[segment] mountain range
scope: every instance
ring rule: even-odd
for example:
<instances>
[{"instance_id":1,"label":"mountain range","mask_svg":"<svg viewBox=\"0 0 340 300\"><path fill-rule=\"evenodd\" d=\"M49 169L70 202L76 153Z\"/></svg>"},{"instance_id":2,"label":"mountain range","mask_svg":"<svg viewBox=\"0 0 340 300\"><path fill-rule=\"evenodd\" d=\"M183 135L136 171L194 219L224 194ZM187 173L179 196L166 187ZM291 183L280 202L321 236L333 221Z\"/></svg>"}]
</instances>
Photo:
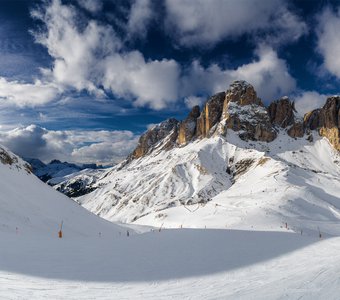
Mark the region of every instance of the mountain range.
<instances>
[{"instance_id":1,"label":"mountain range","mask_svg":"<svg viewBox=\"0 0 340 300\"><path fill-rule=\"evenodd\" d=\"M300 117L295 111L294 102L286 97L274 101L267 108L258 97L252 85L244 81L234 81L228 89L209 98L202 108L195 106L184 121L169 119L151 128L140 137L137 147L122 163L109 169L99 171L93 176L85 171L70 177L56 186L74 194L77 202L94 213L111 221L115 221L156 226L175 227L254 228L268 230L290 225L294 230L323 231L333 235L339 230L340 206L338 195L340 169L339 142L340 112L340 96L329 97L324 106Z\"/></svg>"}]
</instances>

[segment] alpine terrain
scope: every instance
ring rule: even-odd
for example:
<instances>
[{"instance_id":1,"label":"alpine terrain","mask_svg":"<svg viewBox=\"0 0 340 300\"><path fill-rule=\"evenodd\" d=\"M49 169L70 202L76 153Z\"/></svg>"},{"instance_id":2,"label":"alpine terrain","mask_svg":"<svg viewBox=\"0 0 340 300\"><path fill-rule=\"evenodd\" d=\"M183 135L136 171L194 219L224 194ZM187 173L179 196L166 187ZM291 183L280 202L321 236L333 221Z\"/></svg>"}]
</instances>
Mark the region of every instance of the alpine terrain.
<instances>
[{"instance_id":1,"label":"alpine terrain","mask_svg":"<svg viewBox=\"0 0 340 300\"><path fill-rule=\"evenodd\" d=\"M5 299L319 299L337 299L340 291L340 217L339 180L340 162L338 137L340 97L330 97L323 108L312 112L301 118L295 115L294 104L286 97L274 102L266 109L251 85L237 80L229 89L210 98L201 110L195 106L185 121L168 120L154 127L141 136L138 146L124 162L110 169L97 172L96 180L85 182L87 170L62 183L65 189L70 181L84 183L82 192L92 191L76 199L77 203L33 176L31 166L4 147L0 146L0 241L0 298ZM100 216L113 222L108 222L86 210L82 206ZM76 193L77 184L69 188Z\"/></svg>"},{"instance_id":2,"label":"alpine terrain","mask_svg":"<svg viewBox=\"0 0 340 300\"><path fill-rule=\"evenodd\" d=\"M340 232L340 201L339 197L340 179L339 131L340 123L340 96L329 97L324 106L301 117L297 115L293 102L286 97L273 102L268 107L264 106L251 85L243 81L234 81L226 92L219 93L208 99L202 110L197 106L193 108L186 119L180 122L174 119L167 120L149 130L140 137L138 145L131 155L121 164L106 171L91 187L94 191L86 195L76 198L77 202L91 211L109 220L129 223L171 228L187 227L194 228L222 228L268 230L289 230L297 232L322 233L333 236Z\"/></svg>"}]
</instances>

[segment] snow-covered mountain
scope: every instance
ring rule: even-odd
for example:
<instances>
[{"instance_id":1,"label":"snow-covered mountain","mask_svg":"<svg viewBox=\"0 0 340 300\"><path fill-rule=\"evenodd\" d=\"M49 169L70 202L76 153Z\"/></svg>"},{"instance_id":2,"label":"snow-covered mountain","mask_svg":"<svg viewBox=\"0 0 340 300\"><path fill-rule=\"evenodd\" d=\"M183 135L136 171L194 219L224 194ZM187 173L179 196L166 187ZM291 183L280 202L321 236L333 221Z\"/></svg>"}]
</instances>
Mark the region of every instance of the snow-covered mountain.
<instances>
[{"instance_id":1,"label":"snow-covered mountain","mask_svg":"<svg viewBox=\"0 0 340 300\"><path fill-rule=\"evenodd\" d=\"M102 168L102 167L95 164L89 164L79 165L72 163L66 162L62 162L56 159L47 164L43 163L41 160L34 158L24 158L32 167L33 173L43 181L47 183L52 186L61 182L65 180L65 177L71 174L76 173L80 171L85 169L94 170Z\"/></svg>"},{"instance_id":2,"label":"snow-covered mountain","mask_svg":"<svg viewBox=\"0 0 340 300\"><path fill-rule=\"evenodd\" d=\"M225 92L217 94L209 99L200 113L196 106L185 121L179 122L172 119L155 126L142 136L136 149L123 163L107 171L93 184L94 191L75 200L91 211L109 220L169 227L195 227L236 228L270 230L290 229L297 231L321 231L331 234L340 233L340 201L338 192L340 187L340 160L336 135L339 131L338 116L340 105L340 97L330 97L323 108L308 114L303 118L296 115L293 103L287 97L274 102L266 109L250 84L238 80Z\"/></svg>"},{"instance_id":3,"label":"snow-covered mountain","mask_svg":"<svg viewBox=\"0 0 340 300\"><path fill-rule=\"evenodd\" d=\"M206 186L210 179L216 182L215 189L205 191L212 196L219 189L217 180L228 180L224 187L227 193L235 186L234 194L227 197L221 192L205 204L183 205L163 210L167 225L178 225L179 220L184 227L205 225L212 227L215 221L219 228L224 224L247 228L251 224L251 230L178 229L161 231L144 229L147 233L128 237L125 230L90 213L65 196L55 191L32 174L29 166L5 148L0 147L0 237L2 244L0 248L0 299L87 299L92 298L109 299L113 297L124 299L181 299L185 298L220 299L339 299L339 237L322 239L314 232L304 230L302 235L289 232L276 232L298 229L288 219L288 228L276 228L275 216L286 221L288 213L306 226L320 226L324 238L324 232L338 232L338 212L337 208L338 174L333 161L339 158L326 140L317 137L314 144L301 139L300 150L307 151L303 160L290 139L281 140L271 151L271 158L265 150L246 149L251 145L240 141L237 135L231 132L228 143L220 137L200 140L181 148L175 148L167 152L154 153L134 161L120 170L120 175L129 174L129 179L139 181L138 160L148 177L152 171L160 174L171 165L160 165L159 159L165 159L174 166L174 174L166 174L157 184L163 190L170 179L179 194L184 193L176 180L197 178L187 183L190 190L198 191L201 186ZM228 152L234 159L224 171L220 165ZM194 164L189 168L190 158L193 162L208 163L206 171L201 167ZM154 215L151 211L146 217L137 221L154 222ZM63 239L58 239L60 220L64 220ZM254 230L268 227L275 232ZM316 160L321 153L329 159ZM284 154L279 150L283 145L288 149ZM243 162L249 156L254 162ZM136 172L136 177L131 177L132 171ZM256 148L265 146L255 143ZM288 197L280 200L279 195ZM301 194L305 199L295 197ZM286 206L281 209L279 203ZM280 192L273 190L280 187Z\"/></svg>"},{"instance_id":4,"label":"snow-covered mountain","mask_svg":"<svg viewBox=\"0 0 340 300\"><path fill-rule=\"evenodd\" d=\"M35 236L55 238L62 221L65 238L72 237L77 237L97 236L99 232L110 234L122 230L119 226L115 225L100 218L89 212L64 195L56 191L51 187L45 184L33 174L30 165L4 147L0 145L0 209L0 233L19 234L25 236L33 235Z\"/></svg>"},{"instance_id":5,"label":"snow-covered mountain","mask_svg":"<svg viewBox=\"0 0 340 300\"><path fill-rule=\"evenodd\" d=\"M94 164L87 164L79 165L71 163L54 160L47 164L44 163L38 159L32 158L25 158L25 161L31 165L33 173L40 179L64 194L69 197L79 197L92 191L96 188L93 187L97 180L101 175L105 173L105 168L102 166Z\"/></svg>"}]
</instances>

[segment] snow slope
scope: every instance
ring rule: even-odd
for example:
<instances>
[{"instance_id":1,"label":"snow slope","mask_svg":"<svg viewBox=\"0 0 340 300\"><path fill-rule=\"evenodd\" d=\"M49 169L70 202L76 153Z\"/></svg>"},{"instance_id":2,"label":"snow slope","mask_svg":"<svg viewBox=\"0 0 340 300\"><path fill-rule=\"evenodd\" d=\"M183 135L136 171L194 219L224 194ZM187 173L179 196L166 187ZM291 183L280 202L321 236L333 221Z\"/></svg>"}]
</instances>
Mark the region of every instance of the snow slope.
<instances>
[{"instance_id":1,"label":"snow slope","mask_svg":"<svg viewBox=\"0 0 340 300\"><path fill-rule=\"evenodd\" d=\"M321 299L338 299L340 288L339 274L340 270L340 237L327 238L324 233L321 240L314 230L295 233L285 228L277 228L267 231L221 229L190 229L154 230L139 228L144 234L136 234L132 229L130 237L126 236L126 229L101 219L87 211L67 197L57 192L30 173L25 163L6 149L0 148L0 191L0 299ZM287 167L296 155L292 152L283 154L272 149L272 155L278 158L262 161L261 166L252 166L250 170L237 178L228 174L229 180L226 192L242 182L242 176L256 172L253 180L260 180L260 176L283 183L289 181L281 179L288 175L291 180L295 180L294 173L309 168L333 168L333 164L301 162L301 167L292 167L292 174L268 175L272 168ZM312 215L320 209L320 228L327 228L337 221L336 217L332 218L321 210L321 204L332 203L335 216L337 202L335 197L326 200L314 199L317 209L304 210L309 222ZM248 157L247 151L234 149L217 139L221 155L227 150L232 152L236 162ZM249 205L249 212L259 207L244 200L231 197L230 206L235 212L237 207ZM325 174L309 171L305 174L317 174L316 181L334 180L337 170ZM304 148L312 156L318 150L331 149L320 139L310 150L305 144ZM216 223L211 219L210 227L220 226L222 218L228 216L225 210L217 206ZM200 214L201 208L191 214L193 224L202 227L207 220L199 220ZM194 168L190 174L196 178L215 179L212 175L197 173ZM64 220L64 238L60 240L57 236L60 220ZM181 206L167 209L169 226L175 217L172 213ZM263 159L264 152L248 149L254 158ZM214 196L211 201L223 201L223 191ZM304 175L301 180L307 183L315 177ZM209 144L203 142L201 150L215 148ZM199 187L206 187L198 182L192 191L199 191ZM222 170L215 175L220 179L224 177ZM286 210L292 214L297 212L290 210L288 201ZM276 223L266 220L264 227ZM217 158L215 168L223 161ZM204 150L202 161L209 155ZM251 187L241 192L246 195ZM270 221L277 214L271 213ZM214 195L208 190L204 191L209 195ZM250 194L258 193L254 188ZM186 207L191 209L198 203ZM293 181L296 186L301 182Z\"/></svg>"},{"instance_id":2,"label":"snow slope","mask_svg":"<svg viewBox=\"0 0 340 300\"><path fill-rule=\"evenodd\" d=\"M309 142L305 138L297 139L290 138L283 130L274 142L268 143L242 141L230 130L226 138L217 137L195 141L182 148L175 148L169 151L154 152L149 155L133 161L123 168L113 168L97 183L100 188L89 194L76 199L80 204L99 215L109 220L175 228L183 227L200 228L227 228L253 230L289 230L297 232L303 231L313 233L320 231L334 236L340 234L340 200L339 196L340 182L340 155L331 146L327 140L314 133L314 142Z\"/></svg>"},{"instance_id":3,"label":"snow slope","mask_svg":"<svg viewBox=\"0 0 340 300\"><path fill-rule=\"evenodd\" d=\"M38 239L0 233L1 238L7 242L4 247L0 247L0 298L7 299L199 299L338 299L340 288L339 272L340 246L340 238L322 239L291 233L202 229L177 229L157 231L128 237L124 236L116 238L105 236L87 239Z\"/></svg>"},{"instance_id":4,"label":"snow slope","mask_svg":"<svg viewBox=\"0 0 340 300\"><path fill-rule=\"evenodd\" d=\"M63 220L63 230L65 238L84 236L98 235L98 232L120 232L122 228L99 218L77 204L73 201L42 182L30 172L26 163L7 149L0 145L0 157L6 157L0 161L0 191L0 233L7 233L53 237L57 235L61 223Z\"/></svg>"}]
</instances>

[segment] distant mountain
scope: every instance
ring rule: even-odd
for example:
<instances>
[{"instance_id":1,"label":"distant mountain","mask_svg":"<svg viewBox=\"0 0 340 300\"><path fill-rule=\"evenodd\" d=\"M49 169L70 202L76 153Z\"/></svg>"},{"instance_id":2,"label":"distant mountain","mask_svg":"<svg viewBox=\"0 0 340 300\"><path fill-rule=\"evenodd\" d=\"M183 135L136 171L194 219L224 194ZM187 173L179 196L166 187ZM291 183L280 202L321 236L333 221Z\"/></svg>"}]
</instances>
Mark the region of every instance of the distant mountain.
<instances>
[{"instance_id":1,"label":"distant mountain","mask_svg":"<svg viewBox=\"0 0 340 300\"><path fill-rule=\"evenodd\" d=\"M186 119L180 122L174 119L170 119L155 126L142 135L136 148L124 162L104 172L91 187L95 190L86 195L76 198L76 201L91 211L109 220L114 221L170 227L177 227L184 225L190 227L253 228L268 230L289 224L293 230L317 231L317 228L331 234L340 229L340 200L339 196L340 182L339 128L340 124L340 96L329 97L323 108L316 110L301 117L297 115L292 101L285 97L271 103L269 107L265 107L252 86L244 81L235 81L228 90L210 97L201 111L199 107L194 107Z\"/></svg>"},{"instance_id":2,"label":"distant mountain","mask_svg":"<svg viewBox=\"0 0 340 300\"><path fill-rule=\"evenodd\" d=\"M55 178L59 178L69 174L77 172L83 169L82 167L75 164L70 163L66 162L62 162L58 160L52 160L49 164L45 164L38 159L34 158L25 158L26 161L32 166L33 172L38 177L43 181L53 185L53 181Z\"/></svg>"},{"instance_id":3,"label":"distant mountain","mask_svg":"<svg viewBox=\"0 0 340 300\"><path fill-rule=\"evenodd\" d=\"M34 174L43 181L70 197L80 196L94 190L89 185L93 184L96 180L105 170L104 166L93 164L87 164L79 165L71 163L54 160L47 164L44 163L38 159L34 158L24 158L31 165Z\"/></svg>"}]
</instances>

